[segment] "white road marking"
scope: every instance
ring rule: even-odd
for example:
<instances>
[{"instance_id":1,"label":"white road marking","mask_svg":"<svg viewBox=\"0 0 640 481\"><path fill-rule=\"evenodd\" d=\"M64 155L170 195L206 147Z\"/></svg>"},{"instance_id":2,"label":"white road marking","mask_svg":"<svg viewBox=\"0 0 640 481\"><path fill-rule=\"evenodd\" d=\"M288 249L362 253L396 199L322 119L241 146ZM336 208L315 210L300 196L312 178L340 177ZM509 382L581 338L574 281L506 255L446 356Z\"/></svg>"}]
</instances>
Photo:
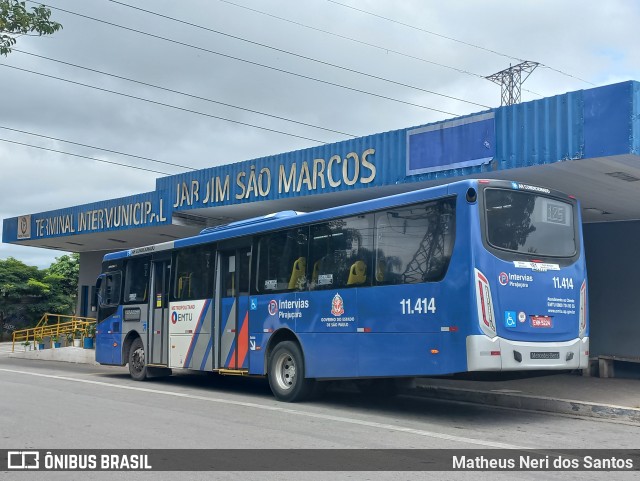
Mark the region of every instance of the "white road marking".
<instances>
[{"instance_id":1,"label":"white road marking","mask_svg":"<svg viewBox=\"0 0 640 481\"><path fill-rule=\"evenodd\" d=\"M0 371L4 372L34 376L65 381L76 382L120 389L164 395L210 402L244 407L320 419L342 423L351 424L417 435L426 437L483 446L488 448L528 450L533 448L525 447L452 435L393 425L363 420L347 417L302 411L278 406L271 406L250 402L237 401L226 399L208 397L184 393L117 384L105 382L24 371L0 368Z\"/></svg>"}]
</instances>

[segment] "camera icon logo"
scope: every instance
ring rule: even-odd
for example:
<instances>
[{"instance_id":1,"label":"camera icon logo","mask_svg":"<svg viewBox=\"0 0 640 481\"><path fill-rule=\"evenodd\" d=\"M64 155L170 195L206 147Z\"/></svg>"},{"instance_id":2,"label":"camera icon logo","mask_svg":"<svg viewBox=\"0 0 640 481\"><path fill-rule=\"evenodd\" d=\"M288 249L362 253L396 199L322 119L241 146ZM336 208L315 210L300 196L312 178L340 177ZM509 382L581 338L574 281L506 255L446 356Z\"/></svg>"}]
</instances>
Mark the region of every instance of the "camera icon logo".
<instances>
[{"instance_id":1,"label":"camera icon logo","mask_svg":"<svg viewBox=\"0 0 640 481\"><path fill-rule=\"evenodd\" d=\"M39 461L40 453L37 451L8 451L7 468L11 470L20 470L39 469Z\"/></svg>"}]
</instances>

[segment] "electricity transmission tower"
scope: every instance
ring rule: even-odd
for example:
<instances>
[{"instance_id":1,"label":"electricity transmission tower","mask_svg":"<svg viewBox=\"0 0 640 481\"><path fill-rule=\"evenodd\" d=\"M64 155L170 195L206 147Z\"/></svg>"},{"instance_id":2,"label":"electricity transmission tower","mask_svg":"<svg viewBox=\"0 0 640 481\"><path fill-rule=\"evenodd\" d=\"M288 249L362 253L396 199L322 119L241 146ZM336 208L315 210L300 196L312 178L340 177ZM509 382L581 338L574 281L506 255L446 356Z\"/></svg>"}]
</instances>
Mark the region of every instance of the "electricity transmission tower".
<instances>
[{"instance_id":1,"label":"electricity transmission tower","mask_svg":"<svg viewBox=\"0 0 640 481\"><path fill-rule=\"evenodd\" d=\"M521 86L539 64L538 62L525 61L519 64L515 65L486 77L485 78L501 86L501 106L517 104L521 102Z\"/></svg>"}]
</instances>

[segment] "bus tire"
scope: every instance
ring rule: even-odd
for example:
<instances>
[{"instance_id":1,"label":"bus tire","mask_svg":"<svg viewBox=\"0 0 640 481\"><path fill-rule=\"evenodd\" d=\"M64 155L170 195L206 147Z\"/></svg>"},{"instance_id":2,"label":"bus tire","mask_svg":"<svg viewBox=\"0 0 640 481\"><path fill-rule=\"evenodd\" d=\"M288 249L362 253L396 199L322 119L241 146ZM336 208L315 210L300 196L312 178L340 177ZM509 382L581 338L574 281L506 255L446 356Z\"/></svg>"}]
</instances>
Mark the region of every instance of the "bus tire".
<instances>
[{"instance_id":1,"label":"bus tire","mask_svg":"<svg viewBox=\"0 0 640 481\"><path fill-rule=\"evenodd\" d=\"M276 399L286 402L298 402L307 399L313 391L315 382L313 379L305 378L305 372L304 359L300 348L295 342L289 341L283 341L276 346L270 356L268 366L268 378L270 387Z\"/></svg>"},{"instance_id":2,"label":"bus tire","mask_svg":"<svg viewBox=\"0 0 640 481\"><path fill-rule=\"evenodd\" d=\"M147 371L145 353L143 343L141 339L138 337L132 341L128 356L128 360L129 370L131 378L137 381L144 381L147 377Z\"/></svg>"}]
</instances>

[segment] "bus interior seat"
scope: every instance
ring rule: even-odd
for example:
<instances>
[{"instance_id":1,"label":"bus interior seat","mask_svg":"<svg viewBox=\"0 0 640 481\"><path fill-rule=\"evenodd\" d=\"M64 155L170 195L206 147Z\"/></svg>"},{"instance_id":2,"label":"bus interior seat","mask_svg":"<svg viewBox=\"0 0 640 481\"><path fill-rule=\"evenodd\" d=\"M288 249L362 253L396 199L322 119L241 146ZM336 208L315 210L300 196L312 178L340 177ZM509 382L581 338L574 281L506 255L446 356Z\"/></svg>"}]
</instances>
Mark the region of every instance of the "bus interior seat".
<instances>
[{"instance_id":1,"label":"bus interior seat","mask_svg":"<svg viewBox=\"0 0 640 481\"><path fill-rule=\"evenodd\" d=\"M289 290L298 288L298 284L300 280L304 278L306 273L306 257L300 257L294 262L290 279L288 286Z\"/></svg>"},{"instance_id":2,"label":"bus interior seat","mask_svg":"<svg viewBox=\"0 0 640 481\"><path fill-rule=\"evenodd\" d=\"M353 263L349 271L349 277L346 285L355 285L364 284L366 281L366 265L364 261L360 260Z\"/></svg>"},{"instance_id":3,"label":"bus interior seat","mask_svg":"<svg viewBox=\"0 0 640 481\"><path fill-rule=\"evenodd\" d=\"M313 263L313 272L311 275L311 280L314 284L318 282L318 275L320 272L320 259L319 259Z\"/></svg>"},{"instance_id":4,"label":"bus interior seat","mask_svg":"<svg viewBox=\"0 0 640 481\"><path fill-rule=\"evenodd\" d=\"M180 299L191 296L191 281L192 273L184 274L179 277L178 282L178 288L176 298ZM184 292L185 288L187 291L187 293Z\"/></svg>"},{"instance_id":5,"label":"bus interior seat","mask_svg":"<svg viewBox=\"0 0 640 481\"><path fill-rule=\"evenodd\" d=\"M321 265L323 258L321 258L314 262L312 274L312 281L314 284L317 283L319 274L320 272Z\"/></svg>"},{"instance_id":6,"label":"bus interior seat","mask_svg":"<svg viewBox=\"0 0 640 481\"><path fill-rule=\"evenodd\" d=\"M380 257L377 261L375 278L378 283L380 283L384 282L385 278L386 266L386 260Z\"/></svg>"}]
</instances>

